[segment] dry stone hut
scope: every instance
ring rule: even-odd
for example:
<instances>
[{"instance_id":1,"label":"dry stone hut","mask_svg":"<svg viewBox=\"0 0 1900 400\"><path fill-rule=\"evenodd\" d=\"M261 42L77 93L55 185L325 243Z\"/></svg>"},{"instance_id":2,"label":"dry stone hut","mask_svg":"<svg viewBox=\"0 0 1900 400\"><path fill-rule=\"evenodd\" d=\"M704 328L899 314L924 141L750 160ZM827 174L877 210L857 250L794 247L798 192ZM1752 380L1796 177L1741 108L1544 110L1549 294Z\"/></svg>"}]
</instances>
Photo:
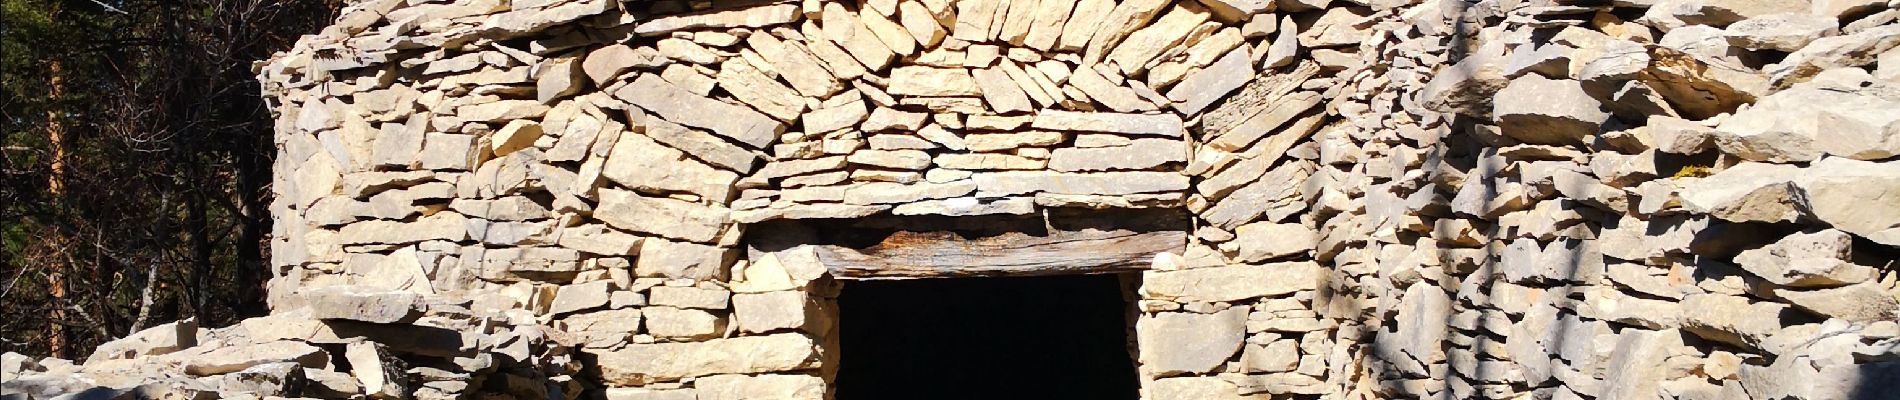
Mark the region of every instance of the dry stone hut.
<instances>
[{"instance_id":1,"label":"dry stone hut","mask_svg":"<svg viewBox=\"0 0 1900 400\"><path fill-rule=\"evenodd\" d=\"M355 4L333 25L256 67L279 118L271 316L212 331L181 323L129 337L81 363L8 356L9 390L32 399L85 390L183 397L745 399L987 398L1266 399L1900 399L1900 275L1900 2L1877 0L1133 0L473 1L371 0Z\"/></svg>"}]
</instances>

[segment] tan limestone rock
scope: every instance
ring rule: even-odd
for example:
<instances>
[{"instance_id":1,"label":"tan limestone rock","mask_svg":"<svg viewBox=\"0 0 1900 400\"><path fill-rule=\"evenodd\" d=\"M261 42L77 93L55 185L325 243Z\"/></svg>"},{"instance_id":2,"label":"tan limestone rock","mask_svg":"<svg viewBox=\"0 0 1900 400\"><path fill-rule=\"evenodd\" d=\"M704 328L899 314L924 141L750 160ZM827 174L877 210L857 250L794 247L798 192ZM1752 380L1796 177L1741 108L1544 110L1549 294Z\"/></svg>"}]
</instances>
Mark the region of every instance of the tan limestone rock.
<instances>
[{"instance_id":1,"label":"tan limestone rock","mask_svg":"<svg viewBox=\"0 0 1900 400\"><path fill-rule=\"evenodd\" d=\"M109 360L135 359L143 357L161 355L179 351L197 345L198 324L195 317L155 326L100 345L84 361L88 363Z\"/></svg>"},{"instance_id":2,"label":"tan limestone rock","mask_svg":"<svg viewBox=\"0 0 1900 400\"><path fill-rule=\"evenodd\" d=\"M1042 192L1058 194L1097 195L1122 195L1185 190L1188 186L1188 177L1174 172L1129 171L1080 174L1039 171L979 172L972 177L980 193L1003 196Z\"/></svg>"},{"instance_id":3,"label":"tan limestone rock","mask_svg":"<svg viewBox=\"0 0 1900 400\"><path fill-rule=\"evenodd\" d=\"M1062 28L1062 32L1055 48L1056 50L1069 51L1081 50L1085 48L1101 25L1093 23L1065 23ZM1078 0L1069 16L1069 21L1102 21L1113 11L1117 2L1113 0Z\"/></svg>"},{"instance_id":4,"label":"tan limestone rock","mask_svg":"<svg viewBox=\"0 0 1900 400\"><path fill-rule=\"evenodd\" d=\"M1775 294L1796 307L1825 317L1836 318L1859 323L1867 323L1879 321L1892 321L1900 311L1900 294L1882 284L1871 282L1863 282L1842 287L1800 290L1776 290Z\"/></svg>"},{"instance_id":5,"label":"tan limestone rock","mask_svg":"<svg viewBox=\"0 0 1900 400\"><path fill-rule=\"evenodd\" d=\"M409 376L402 363L379 342L361 341L345 345L344 357L351 365L350 374L356 378L367 395L377 398L400 398L410 394Z\"/></svg>"},{"instance_id":6,"label":"tan limestone rock","mask_svg":"<svg viewBox=\"0 0 1900 400\"><path fill-rule=\"evenodd\" d=\"M1303 290L1312 290L1318 287L1321 272L1318 265L1311 262L1287 262L1261 265L1239 265L1160 272L1145 272L1141 292L1145 298L1208 302L1231 301L1270 296L1284 295Z\"/></svg>"},{"instance_id":7,"label":"tan limestone rock","mask_svg":"<svg viewBox=\"0 0 1900 400\"><path fill-rule=\"evenodd\" d=\"M731 58L721 64L716 78L720 87L742 102L778 120L787 122L797 119L807 108L806 98L800 96L798 92L767 75L742 58Z\"/></svg>"},{"instance_id":8,"label":"tan limestone rock","mask_svg":"<svg viewBox=\"0 0 1900 400\"><path fill-rule=\"evenodd\" d=\"M1864 282L1874 278L1875 269L1852 263L1852 237L1846 233L1831 229L1812 233L1797 233L1784 237L1770 245L1741 252L1733 260L1738 266L1774 284L1795 287L1822 287L1843 285Z\"/></svg>"},{"instance_id":9,"label":"tan limestone rock","mask_svg":"<svg viewBox=\"0 0 1900 400\"><path fill-rule=\"evenodd\" d=\"M920 200L948 198L966 195L977 190L975 182L963 181L942 184L922 183L905 184L892 182L874 182L855 185L847 189L843 201L847 204L891 204L915 202Z\"/></svg>"},{"instance_id":10,"label":"tan limestone rock","mask_svg":"<svg viewBox=\"0 0 1900 400\"><path fill-rule=\"evenodd\" d=\"M732 298L735 319L740 329L745 332L762 333L787 329L800 329L810 321L809 315L816 307L811 303L806 292L795 290L785 290L759 293L747 293L735 294Z\"/></svg>"},{"instance_id":11,"label":"tan limestone rock","mask_svg":"<svg viewBox=\"0 0 1900 400\"><path fill-rule=\"evenodd\" d=\"M1066 138L1064 134L1060 132L1030 130L1008 133L978 133L965 135L962 139L968 150L978 152L990 152L1015 149L1025 147L1044 147L1058 145Z\"/></svg>"},{"instance_id":12,"label":"tan limestone rock","mask_svg":"<svg viewBox=\"0 0 1900 400\"><path fill-rule=\"evenodd\" d=\"M613 283L609 281L595 281L585 283L562 286L556 293L553 300L548 306L548 313L558 315L578 311L582 311L607 306L610 300L610 294L613 290Z\"/></svg>"},{"instance_id":13,"label":"tan limestone rock","mask_svg":"<svg viewBox=\"0 0 1900 400\"><path fill-rule=\"evenodd\" d=\"M969 71L961 68L939 68L923 66L904 66L893 69L890 74L890 85L887 89L892 95L913 96L975 96L983 93Z\"/></svg>"},{"instance_id":14,"label":"tan limestone rock","mask_svg":"<svg viewBox=\"0 0 1900 400\"><path fill-rule=\"evenodd\" d=\"M679 286L660 286L650 289L651 304L712 310L724 310L729 303L730 292L717 288L710 288Z\"/></svg>"},{"instance_id":15,"label":"tan limestone rock","mask_svg":"<svg viewBox=\"0 0 1900 400\"><path fill-rule=\"evenodd\" d=\"M635 27L635 32L644 35L656 35L679 30L710 28L759 27L794 22L799 16L799 6L792 4L769 4L742 8L715 10L706 12L666 16L645 21Z\"/></svg>"},{"instance_id":16,"label":"tan limestone rock","mask_svg":"<svg viewBox=\"0 0 1900 400\"><path fill-rule=\"evenodd\" d=\"M1158 379L1144 388L1147 398L1158 400L1261 400L1270 399L1273 395L1266 393L1244 395L1240 394L1240 389L1236 384L1221 378L1204 376L1187 376Z\"/></svg>"},{"instance_id":17,"label":"tan limestone rock","mask_svg":"<svg viewBox=\"0 0 1900 400\"><path fill-rule=\"evenodd\" d=\"M626 343L631 336L637 332L641 322L641 311L636 308L626 308L573 314L567 316L560 320L556 327L570 334L576 335L584 347L593 348L609 348Z\"/></svg>"},{"instance_id":18,"label":"tan limestone rock","mask_svg":"<svg viewBox=\"0 0 1900 400\"><path fill-rule=\"evenodd\" d=\"M1496 105L1492 112L1502 133L1527 143L1559 145L1588 143L1610 117L1599 102L1590 96L1577 81L1547 79L1538 74L1529 74L1514 80L1497 94Z\"/></svg>"},{"instance_id":19,"label":"tan limestone rock","mask_svg":"<svg viewBox=\"0 0 1900 400\"><path fill-rule=\"evenodd\" d=\"M723 275L736 256L732 249L699 243L674 241L658 238L647 238L642 241L639 256L635 259L634 274L641 277L654 277L708 279Z\"/></svg>"},{"instance_id":20,"label":"tan limestone rock","mask_svg":"<svg viewBox=\"0 0 1900 400\"><path fill-rule=\"evenodd\" d=\"M977 69L970 71L974 82L985 100L995 112L1006 114L1027 111L1033 108L1029 97L1020 86L999 68L992 68Z\"/></svg>"},{"instance_id":21,"label":"tan limestone rock","mask_svg":"<svg viewBox=\"0 0 1900 400\"><path fill-rule=\"evenodd\" d=\"M685 153L712 166L740 173L751 172L759 156L753 152L711 134L657 118L648 118L643 122L645 136L657 142Z\"/></svg>"},{"instance_id":22,"label":"tan limestone rock","mask_svg":"<svg viewBox=\"0 0 1900 400\"><path fill-rule=\"evenodd\" d=\"M889 66L897 54L871 29L857 13L845 7L839 2L826 2L821 23L822 35L836 44L871 71L880 71Z\"/></svg>"},{"instance_id":23,"label":"tan limestone rock","mask_svg":"<svg viewBox=\"0 0 1900 400\"><path fill-rule=\"evenodd\" d=\"M1034 158L1011 154L985 153L948 153L937 155L933 160L934 165L941 168L968 170L1039 170L1047 167L1047 160L1042 158Z\"/></svg>"},{"instance_id":24,"label":"tan limestone rock","mask_svg":"<svg viewBox=\"0 0 1900 400\"><path fill-rule=\"evenodd\" d=\"M1171 2L1163 0L1132 0L1118 3L1100 19L1082 19L1086 21L1100 21L1093 26L1094 31L1087 41L1083 64L1093 64L1103 61L1108 53L1125 39L1145 26L1157 15L1168 8ZM1176 18L1192 18L1190 14Z\"/></svg>"},{"instance_id":25,"label":"tan limestone rock","mask_svg":"<svg viewBox=\"0 0 1900 400\"><path fill-rule=\"evenodd\" d=\"M815 361L815 343L803 334L784 333L771 335L717 339L703 342L632 344L621 350L596 353L604 381L619 385L639 385L652 382L721 374L749 374L796 370L810 367Z\"/></svg>"},{"instance_id":26,"label":"tan limestone rock","mask_svg":"<svg viewBox=\"0 0 1900 400\"><path fill-rule=\"evenodd\" d=\"M715 133L755 148L762 147L770 143L784 130L785 126L758 112L742 107L695 95L654 75L643 75L631 84L623 86L613 94L616 98L655 113L665 119L685 125L708 129Z\"/></svg>"},{"instance_id":27,"label":"tan limestone rock","mask_svg":"<svg viewBox=\"0 0 1900 400\"><path fill-rule=\"evenodd\" d=\"M717 338L725 331L727 320L704 310L678 308L666 306L644 307L641 310L646 332L656 337L673 339L694 340L704 340Z\"/></svg>"},{"instance_id":28,"label":"tan limestone rock","mask_svg":"<svg viewBox=\"0 0 1900 400\"><path fill-rule=\"evenodd\" d=\"M781 40L771 34L756 33L747 37L746 44L760 55L769 66L771 71L775 72L801 94L807 97L825 97L836 93L844 88L844 84L827 70L824 63L798 42Z\"/></svg>"},{"instance_id":29,"label":"tan limestone rock","mask_svg":"<svg viewBox=\"0 0 1900 400\"><path fill-rule=\"evenodd\" d=\"M1800 85L1762 98L1752 107L1739 111L1716 126L1714 136L1716 145L1724 152L1752 161L1785 162L1811 161L1825 154L1863 160L1878 160L1900 155L1900 117L1888 111L1900 106L1900 97L1851 92L1819 87L1815 85Z\"/></svg>"},{"instance_id":30,"label":"tan limestone rock","mask_svg":"<svg viewBox=\"0 0 1900 400\"><path fill-rule=\"evenodd\" d=\"M1076 69L1069 79L1069 83L1084 93L1091 99L1106 106L1110 109L1119 112L1127 112L1150 111L1156 109L1155 105L1137 94L1134 90L1111 81L1103 77L1090 66Z\"/></svg>"},{"instance_id":31,"label":"tan limestone rock","mask_svg":"<svg viewBox=\"0 0 1900 400\"><path fill-rule=\"evenodd\" d=\"M898 5L899 19L902 26L922 48L933 48L943 41L947 33L943 26L922 2L916 1L903 1Z\"/></svg>"},{"instance_id":32,"label":"tan limestone rock","mask_svg":"<svg viewBox=\"0 0 1900 400\"><path fill-rule=\"evenodd\" d=\"M1140 352L1141 369L1149 374L1164 375L1205 373L1221 365L1240 349L1245 333L1246 307L1232 307L1213 314L1166 312L1140 318L1136 322L1137 341L1144 351Z\"/></svg>"},{"instance_id":33,"label":"tan limestone rock","mask_svg":"<svg viewBox=\"0 0 1900 400\"><path fill-rule=\"evenodd\" d=\"M582 78L584 76L580 58L576 56L570 56L550 59L546 60L536 68L535 72L537 100L546 103L578 93L583 86Z\"/></svg>"},{"instance_id":34,"label":"tan limestone rock","mask_svg":"<svg viewBox=\"0 0 1900 400\"><path fill-rule=\"evenodd\" d=\"M1864 199L1887 198L1900 190L1900 172L1888 164L1829 157L1802 167L1782 164L1744 163L1727 169L1689 185L1681 193L1683 206L1725 220L1741 222L1752 221L1766 222L1789 221L1811 218L1826 222L1838 229L1881 243L1889 244L1900 243L1900 207L1887 202L1869 202Z\"/></svg>"},{"instance_id":35,"label":"tan limestone rock","mask_svg":"<svg viewBox=\"0 0 1900 400\"><path fill-rule=\"evenodd\" d=\"M1165 14L1145 27L1131 33L1103 58L1116 64L1123 73L1134 77L1138 72L1145 71L1149 63L1164 52L1179 45L1189 36L1189 32L1208 20L1210 16L1206 9L1195 2L1178 4ZM1129 5L1140 1L1123 2L1123 5Z\"/></svg>"},{"instance_id":36,"label":"tan limestone rock","mask_svg":"<svg viewBox=\"0 0 1900 400\"><path fill-rule=\"evenodd\" d=\"M608 224L620 229L688 241L704 243L715 243L727 229L731 221L728 216L729 211L723 207L700 205L668 198L642 196L630 191L610 189L603 189L600 193L600 204L593 216Z\"/></svg>"},{"instance_id":37,"label":"tan limestone rock","mask_svg":"<svg viewBox=\"0 0 1900 400\"><path fill-rule=\"evenodd\" d=\"M600 175L630 189L641 190L691 193L709 201L724 203L732 194L732 185L738 178L736 173L711 167L688 158L684 152L662 145L645 135L620 135L602 169Z\"/></svg>"},{"instance_id":38,"label":"tan limestone rock","mask_svg":"<svg viewBox=\"0 0 1900 400\"><path fill-rule=\"evenodd\" d=\"M974 0L956 2L955 24L952 36L966 41L977 42L986 41L994 37L991 28L992 22L1000 15L999 10L1005 8L1005 2L1001 0Z\"/></svg>"},{"instance_id":39,"label":"tan limestone rock","mask_svg":"<svg viewBox=\"0 0 1900 400\"><path fill-rule=\"evenodd\" d=\"M1210 65L1192 74L1168 91L1167 96L1172 100L1177 101L1173 105L1176 110L1187 115L1196 115L1255 77L1249 48L1243 46L1222 57Z\"/></svg>"},{"instance_id":40,"label":"tan limestone rock","mask_svg":"<svg viewBox=\"0 0 1900 400\"><path fill-rule=\"evenodd\" d=\"M410 243L431 240L445 240L456 241L465 240L470 236L466 230L468 219L460 214L451 212L439 212L433 215L422 217L412 222L405 222L382 220L362 221L343 226L338 233L338 237L342 239L342 244L391 244Z\"/></svg>"},{"instance_id":41,"label":"tan limestone rock","mask_svg":"<svg viewBox=\"0 0 1900 400\"><path fill-rule=\"evenodd\" d=\"M852 164L863 165L904 170L922 170L928 168L932 162L931 156L922 150L858 150L848 156L847 161Z\"/></svg>"},{"instance_id":42,"label":"tan limestone rock","mask_svg":"<svg viewBox=\"0 0 1900 400\"><path fill-rule=\"evenodd\" d=\"M1262 222L1243 225L1234 230L1236 238L1221 245L1222 250L1235 253L1235 261L1249 263L1301 254L1317 245L1318 234L1312 229L1297 223L1282 224Z\"/></svg>"},{"instance_id":43,"label":"tan limestone rock","mask_svg":"<svg viewBox=\"0 0 1900 400\"><path fill-rule=\"evenodd\" d=\"M1045 110L1037 115L1030 125L1039 129L1064 130L1175 137L1182 137L1185 130L1180 117L1170 114L1134 114Z\"/></svg>"},{"instance_id":44,"label":"tan limestone rock","mask_svg":"<svg viewBox=\"0 0 1900 400\"><path fill-rule=\"evenodd\" d=\"M1042 51L1049 51L1055 48L1066 27L1065 26L1078 2L1074 1L1041 1L1033 11L1033 19L1030 23L1025 37L1021 44Z\"/></svg>"},{"instance_id":45,"label":"tan limestone rock","mask_svg":"<svg viewBox=\"0 0 1900 400\"><path fill-rule=\"evenodd\" d=\"M255 366L274 363L291 362L309 368L326 368L330 362L328 354L319 348L300 341L286 340L279 340L255 344L219 348L200 354L185 358L183 368L185 373L196 376L208 376L236 372Z\"/></svg>"},{"instance_id":46,"label":"tan limestone rock","mask_svg":"<svg viewBox=\"0 0 1900 400\"><path fill-rule=\"evenodd\" d=\"M1186 143L1178 140L1157 138L1143 138L1133 140L1128 146L1116 147L1084 148L1068 147L1055 149L1051 153L1048 167L1052 170L1066 172L1101 171L1110 170L1145 170L1171 163L1181 163L1187 161L1188 148Z\"/></svg>"},{"instance_id":47,"label":"tan limestone rock","mask_svg":"<svg viewBox=\"0 0 1900 400\"><path fill-rule=\"evenodd\" d=\"M532 120L521 119L511 121L490 138L491 151L495 156L500 157L519 150L533 146L535 142L543 136L542 126Z\"/></svg>"},{"instance_id":48,"label":"tan limestone rock","mask_svg":"<svg viewBox=\"0 0 1900 400\"><path fill-rule=\"evenodd\" d=\"M734 374L700 377L694 384L697 400L735 400L758 399L806 400L823 400L826 393L824 379L816 376L800 375L767 374L753 376Z\"/></svg>"},{"instance_id":49,"label":"tan limestone rock","mask_svg":"<svg viewBox=\"0 0 1900 400\"><path fill-rule=\"evenodd\" d=\"M916 53L918 49L918 45L911 33L907 31L905 27L890 19L888 15L898 10L894 8L882 10L877 9L877 4L873 3L865 3L863 10L857 14L862 27L866 28L870 32L889 49L899 57L906 57Z\"/></svg>"}]
</instances>

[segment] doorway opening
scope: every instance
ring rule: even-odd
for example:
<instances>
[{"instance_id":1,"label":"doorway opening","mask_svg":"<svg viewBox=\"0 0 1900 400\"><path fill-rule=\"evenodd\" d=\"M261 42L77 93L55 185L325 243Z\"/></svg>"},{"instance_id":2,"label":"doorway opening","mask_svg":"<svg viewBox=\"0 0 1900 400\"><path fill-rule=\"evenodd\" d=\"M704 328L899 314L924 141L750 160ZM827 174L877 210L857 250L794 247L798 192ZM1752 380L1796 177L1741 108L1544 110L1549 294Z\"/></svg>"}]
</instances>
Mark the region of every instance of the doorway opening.
<instances>
[{"instance_id":1,"label":"doorway opening","mask_svg":"<svg viewBox=\"0 0 1900 400\"><path fill-rule=\"evenodd\" d=\"M1129 341L1129 273L1030 277L1001 277L847 281L838 297L840 355L835 386L837 400L1014 398L1131 400L1138 398L1138 380Z\"/></svg>"}]
</instances>

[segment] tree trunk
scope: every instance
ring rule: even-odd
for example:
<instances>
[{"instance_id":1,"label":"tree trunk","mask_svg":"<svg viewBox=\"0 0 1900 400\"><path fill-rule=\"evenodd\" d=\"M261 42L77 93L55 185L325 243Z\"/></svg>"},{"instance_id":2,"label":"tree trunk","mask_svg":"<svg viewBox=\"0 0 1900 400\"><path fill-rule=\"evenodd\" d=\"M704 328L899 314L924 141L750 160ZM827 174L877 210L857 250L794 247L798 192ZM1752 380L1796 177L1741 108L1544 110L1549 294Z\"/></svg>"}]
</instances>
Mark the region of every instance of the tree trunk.
<instances>
[{"instance_id":1,"label":"tree trunk","mask_svg":"<svg viewBox=\"0 0 1900 400\"><path fill-rule=\"evenodd\" d=\"M51 154L48 177L48 196L55 201L55 207L62 205L66 171L65 128L61 122L62 109L60 102L63 96L63 67L58 59L47 62L48 90L45 128ZM49 354L55 357L68 358L68 333L63 324L67 319L67 311L63 306L67 304L66 272L70 269L65 257L54 257L48 275L48 288L52 303L47 342ZM55 248L64 248L62 235L56 233L49 240Z\"/></svg>"},{"instance_id":2,"label":"tree trunk","mask_svg":"<svg viewBox=\"0 0 1900 400\"><path fill-rule=\"evenodd\" d=\"M212 277L212 248L208 237L209 233L205 208L207 204L202 188L193 188L188 191L187 198L188 215L186 223L191 249L192 277L191 286L193 313L201 321L213 321L209 314L210 296L214 293L211 287ZM195 167L189 176L197 176Z\"/></svg>"},{"instance_id":3,"label":"tree trunk","mask_svg":"<svg viewBox=\"0 0 1900 400\"><path fill-rule=\"evenodd\" d=\"M51 156L49 168L48 192L51 197L58 198L64 192L66 171L65 129L61 122L60 114L63 109L60 104L63 94L63 69L59 60L52 60L47 63L48 85L46 120L45 124Z\"/></svg>"},{"instance_id":4,"label":"tree trunk","mask_svg":"<svg viewBox=\"0 0 1900 400\"><path fill-rule=\"evenodd\" d=\"M246 135L246 146L234 152L236 175L236 192L240 213L236 216L240 225L235 245L236 260L235 287L238 292L238 312L240 317L261 316L268 312L263 289L265 284L264 273L270 266L264 256L265 236L270 230L272 221L269 215L267 193L263 186L269 181L270 170L269 149L252 151L259 145L252 135Z\"/></svg>"}]
</instances>

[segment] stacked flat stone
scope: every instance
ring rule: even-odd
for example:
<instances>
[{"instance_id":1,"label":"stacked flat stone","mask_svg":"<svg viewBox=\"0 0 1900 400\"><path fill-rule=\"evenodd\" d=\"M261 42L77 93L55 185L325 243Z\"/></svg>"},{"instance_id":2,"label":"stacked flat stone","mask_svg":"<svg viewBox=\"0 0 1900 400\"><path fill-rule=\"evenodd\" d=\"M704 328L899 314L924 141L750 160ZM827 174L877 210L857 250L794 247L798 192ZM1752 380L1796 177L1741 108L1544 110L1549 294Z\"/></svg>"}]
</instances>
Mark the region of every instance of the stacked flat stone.
<instances>
[{"instance_id":1,"label":"stacked flat stone","mask_svg":"<svg viewBox=\"0 0 1900 400\"><path fill-rule=\"evenodd\" d=\"M280 267L288 278L273 281L279 310L300 307L297 292L335 286L411 292L453 299L480 310L530 310L597 360L599 390L610 398L741 396L748 393L824 394L836 356L832 328L836 287L808 249L741 251L743 225L781 219L857 218L866 216L1035 214L1049 208L1193 208L1229 229L1261 218L1287 219L1305 207L1282 183L1307 179L1312 162L1276 160L1326 119L1317 90L1299 85L1345 67L1295 58L1296 40L1276 28L1293 17L1253 6L1189 2L813 1L687 7L684 3L511 5L461 25L405 4L309 40L260 68L282 119ZM1242 260L1198 259L1151 278L1177 286L1150 288L1140 329L1144 338L1144 380L1169 380L1158 393L1214 389L1240 394L1316 393L1325 374L1320 358L1330 332L1308 305L1318 287L1319 266L1294 250ZM1193 281L1224 278L1242 285L1210 292ZM1272 287L1244 284L1281 273L1293 279ZM1268 384L1184 379L1226 374ZM1225 354L1203 351L1200 340L1221 341ZM1341 47L1358 39L1328 36L1326 46ZM1197 147L1222 151L1190 160ZM1276 32L1287 42L1269 49Z\"/></svg>"},{"instance_id":2,"label":"stacked flat stone","mask_svg":"<svg viewBox=\"0 0 1900 400\"><path fill-rule=\"evenodd\" d=\"M1347 83L1354 91L1329 103L1348 123L1304 145L1327 167L1307 215L1323 228L1313 256L1329 262L1331 297L1321 312L1341 322L1334 361L1350 363L1329 392L1373 398L1736 399L1844 399L1893 394L1900 364L1893 250L1900 246L1900 146L1900 107L1900 27L1895 3L1876 1L1664 1L1640 3L1436 2L1392 8L1389 36L1362 51L1386 69Z\"/></svg>"},{"instance_id":3,"label":"stacked flat stone","mask_svg":"<svg viewBox=\"0 0 1900 400\"><path fill-rule=\"evenodd\" d=\"M191 319L159 325L104 344L81 363L55 358L37 360L10 351L0 358L7 398L112 399L229 399L316 398L345 399L572 398L584 388L572 375L582 367L561 333L546 331L528 311L480 312L413 293L366 292L347 287L331 287L303 293L309 306L248 319L232 326L206 330Z\"/></svg>"},{"instance_id":4,"label":"stacked flat stone","mask_svg":"<svg viewBox=\"0 0 1900 400\"><path fill-rule=\"evenodd\" d=\"M907 215L1033 214L1057 208L1182 208L1194 214L1194 232L1181 254L1159 253L1136 293L1135 351L1144 399L1419 398L1834 399L1897 391L1900 235L1900 3L1880 0L1669 0L1608 2L1277 0L949 0L621 2L606 0L434 3L381 0L356 4L334 25L257 67L279 118L271 317L352 312L334 293L417 299L478 315L508 315L514 337L546 338L514 361L554 372L538 398L680 399L827 398L837 364L836 283L810 246L746 247L745 225L772 220ZM142 380L97 381L98 370L8 356L7 371L125 389ZM442 357L385 344L391 358L415 365ZM468 386L445 397L537 397ZM407 382L463 380L409 367ZM354 395L377 396L381 381L360 378ZM304 371L345 370L312 362Z\"/></svg>"}]
</instances>

